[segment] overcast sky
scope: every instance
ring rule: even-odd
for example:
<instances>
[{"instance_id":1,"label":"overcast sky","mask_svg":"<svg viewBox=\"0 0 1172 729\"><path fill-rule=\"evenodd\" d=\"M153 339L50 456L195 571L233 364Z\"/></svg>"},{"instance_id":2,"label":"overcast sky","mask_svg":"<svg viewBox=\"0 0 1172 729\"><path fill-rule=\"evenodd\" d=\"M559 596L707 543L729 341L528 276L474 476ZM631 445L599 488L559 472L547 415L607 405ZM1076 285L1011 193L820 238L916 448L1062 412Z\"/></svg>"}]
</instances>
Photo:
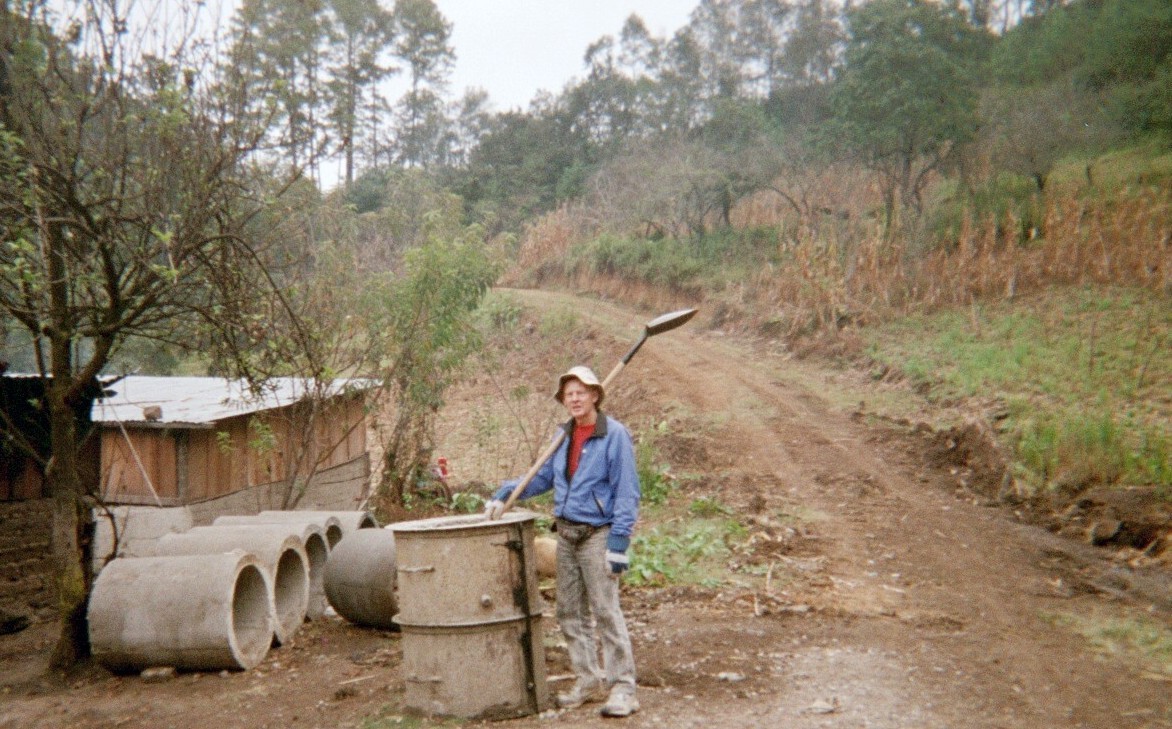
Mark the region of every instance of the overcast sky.
<instances>
[{"instance_id":1,"label":"overcast sky","mask_svg":"<svg viewBox=\"0 0 1172 729\"><path fill-rule=\"evenodd\" d=\"M584 75L583 56L588 45L604 35L618 36L627 17L635 12L643 19L649 31L657 37L669 36L684 25L699 0L435 0L440 12L454 25L452 42L458 57L449 91L452 97L460 97L466 88L477 87L487 90L495 111L526 110L531 99L541 90L559 93L570 78Z\"/></svg>"}]
</instances>

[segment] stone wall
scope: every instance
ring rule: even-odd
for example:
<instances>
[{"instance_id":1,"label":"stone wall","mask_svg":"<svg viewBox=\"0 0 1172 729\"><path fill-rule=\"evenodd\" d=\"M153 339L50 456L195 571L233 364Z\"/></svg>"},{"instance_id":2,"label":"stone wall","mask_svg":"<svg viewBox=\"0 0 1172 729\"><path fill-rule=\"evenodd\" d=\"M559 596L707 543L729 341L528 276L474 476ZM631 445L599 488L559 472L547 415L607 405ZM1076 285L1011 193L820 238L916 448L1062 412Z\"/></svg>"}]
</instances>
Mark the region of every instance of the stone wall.
<instances>
[{"instance_id":1,"label":"stone wall","mask_svg":"<svg viewBox=\"0 0 1172 729\"><path fill-rule=\"evenodd\" d=\"M51 543L52 508L50 499L34 499L23 501L0 502L0 610L27 614L31 619L49 620L55 616L55 602L52 584Z\"/></svg>"}]
</instances>

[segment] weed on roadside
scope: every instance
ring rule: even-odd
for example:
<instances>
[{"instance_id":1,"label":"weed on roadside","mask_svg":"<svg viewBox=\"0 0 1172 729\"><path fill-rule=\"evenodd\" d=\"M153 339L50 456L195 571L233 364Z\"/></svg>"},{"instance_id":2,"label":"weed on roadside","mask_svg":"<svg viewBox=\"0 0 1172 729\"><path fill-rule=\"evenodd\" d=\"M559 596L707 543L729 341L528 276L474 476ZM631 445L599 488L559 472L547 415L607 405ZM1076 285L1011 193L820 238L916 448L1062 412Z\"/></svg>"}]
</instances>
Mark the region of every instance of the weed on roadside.
<instances>
[{"instance_id":1,"label":"weed on roadside","mask_svg":"<svg viewBox=\"0 0 1172 729\"><path fill-rule=\"evenodd\" d=\"M642 504L659 505L665 502L674 486L675 479L668 464L661 462L657 452L656 441L667 433L668 426L665 420L656 425L643 429L635 445L636 467L639 478Z\"/></svg>"},{"instance_id":2,"label":"weed on roadside","mask_svg":"<svg viewBox=\"0 0 1172 729\"><path fill-rule=\"evenodd\" d=\"M433 719L401 713L402 708L388 705L382 708L376 716L365 718L360 725L361 729L441 729L462 726L463 722L456 719Z\"/></svg>"},{"instance_id":3,"label":"weed on roadside","mask_svg":"<svg viewBox=\"0 0 1172 729\"><path fill-rule=\"evenodd\" d=\"M686 521L672 521L636 535L633 541L628 583L637 586L659 586L671 584L686 584L714 587L720 585L725 578L727 558L733 546L745 538L745 528L732 519L698 519Z\"/></svg>"},{"instance_id":4,"label":"weed on roadside","mask_svg":"<svg viewBox=\"0 0 1172 729\"><path fill-rule=\"evenodd\" d=\"M724 517L732 517L733 511L713 497L701 497L691 501L688 507L689 514L699 518Z\"/></svg>"},{"instance_id":5,"label":"weed on roadside","mask_svg":"<svg viewBox=\"0 0 1172 729\"><path fill-rule=\"evenodd\" d=\"M1155 678L1172 679L1172 631L1166 626L1146 617L1124 617L1100 618L1063 613L1057 613L1044 616L1054 624L1068 628L1084 636L1097 651L1135 661Z\"/></svg>"},{"instance_id":6,"label":"weed on roadside","mask_svg":"<svg viewBox=\"0 0 1172 729\"><path fill-rule=\"evenodd\" d=\"M871 357L901 372L936 400L971 399L1004 403L1000 427L1005 442L1014 452L1019 477L1033 492L1058 487L1075 490L1095 485L1156 485L1167 490L1172 482L1172 433L1168 433L1172 404L1166 396L1172 385L1172 313L1165 298L1141 289L1063 289L1026 301L973 306L910 319L875 329L869 336Z\"/></svg>"}]
</instances>

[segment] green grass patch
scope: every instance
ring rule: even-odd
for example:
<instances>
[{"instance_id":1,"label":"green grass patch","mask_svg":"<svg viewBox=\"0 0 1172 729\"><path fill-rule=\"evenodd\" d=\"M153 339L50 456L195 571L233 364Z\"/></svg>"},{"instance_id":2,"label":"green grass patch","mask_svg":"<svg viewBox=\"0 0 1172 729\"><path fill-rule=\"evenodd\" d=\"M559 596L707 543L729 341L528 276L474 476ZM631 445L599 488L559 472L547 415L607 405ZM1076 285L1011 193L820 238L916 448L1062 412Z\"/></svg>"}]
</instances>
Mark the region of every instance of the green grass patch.
<instances>
[{"instance_id":1,"label":"green grass patch","mask_svg":"<svg viewBox=\"0 0 1172 729\"><path fill-rule=\"evenodd\" d=\"M636 467L640 484L641 504L655 506L665 503L675 484L675 479L671 471L670 465L660 460L657 453L656 440L667 433L667 421L662 421L657 424L641 430L635 446Z\"/></svg>"},{"instance_id":2,"label":"green grass patch","mask_svg":"<svg viewBox=\"0 0 1172 729\"><path fill-rule=\"evenodd\" d=\"M1012 215L1019 223L1018 242L1028 239L1028 232L1035 224L1040 213L1040 196L1035 182L1029 178L1008 173L1002 173L963 195L958 183L949 181L941 192L941 199L931 210L928 225L932 240L952 242L959 239L966 225L975 221L978 226L988 220L1005 221Z\"/></svg>"},{"instance_id":3,"label":"green grass patch","mask_svg":"<svg viewBox=\"0 0 1172 729\"><path fill-rule=\"evenodd\" d=\"M727 559L736 544L748 536L745 528L731 518L706 518L702 519L673 520L638 533L633 540L631 552L631 563L626 582L638 586L659 586L671 584L688 584L712 587L720 585L725 580Z\"/></svg>"},{"instance_id":4,"label":"green grass patch","mask_svg":"<svg viewBox=\"0 0 1172 729\"><path fill-rule=\"evenodd\" d=\"M391 705L386 705L376 715L364 718L359 725L362 729L437 729L463 726L466 722L453 718L429 718L402 713L402 709Z\"/></svg>"},{"instance_id":5,"label":"green grass patch","mask_svg":"<svg viewBox=\"0 0 1172 729\"><path fill-rule=\"evenodd\" d=\"M1148 617L1116 617L1104 619L1062 613L1045 616L1055 623L1068 628L1085 637L1097 651L1138 663L1149 671L1162 676L1172 677L1172 630Z\"/></svg>"},{"instance_id":6,"label":"green grass patch","mask_svg":"<svg viewBox=\"0 0 1172 729\"><path fill-rule=\"evenodd\" d=\"M1141 290L1109 289L1066 289L1022 301L988 304L909 318L864 332L871 357L898 370L942 401L969 398L1004 400L1007 413L1002 429L1006 444L1013 448L1021 476L1037 489L1056 485L1155 485L1172 490L1171 435L1172 409L1172 311L1167 298Z\"/></svg>"},{"instance_id":7,"label":"green grass patch","mask_svg":"<svg viewBox=\"0 0 1172 729\"><path fill-rule=\"evenodd\" d=\"M698 286L719 290L732 281L737 281L762 268L780 265L781 233L775 225L744 229L722 228L706 234L684 238L644 238L603 235L569 251L563 267L567 274L585 273L604 274L645 282L649 285L673 289L687 289Z\"/></svg>"},{"instance_id":8,"label":"green grass patch","mask_svg":"<svg viewBox=\"0 0 1172 729\"><path fill-rule=\"evenodd\" d=\"M580 272L586 270L596 274L603 274L640 280L653 285L675 288L683 288L692 284L703 269L703 263L678 241L666 238L657 239L627 238L609 235L603 235L580 247L571 250L564 265L568 273Z\"/></svg>"},{"instance_id":9,"label":"green grass patch","mask_svg":"<svg viewBox=\"0 0 1172 729\"><path fill-rule=\"evenodd\" d=\"M1163 142L1155 141L1149 143L1110 152L1092 160L1072 157L1055 166L1050 178L1055 183L1081 187L1087 185L1087 171L1089 167L1091 179L1098 190L1111 191L1133 187L1138 184L1165 183L1172 179L1172 153Z\"/></svg>"},{"instance_id":10,"label":"green grass patch","mask_svg":"<svg viewBox=\"0 0 1172 729\"><path fill-rule=\"evenodd\" d=\"M555 341L568 339L581 334L582 328L580 320L576 312L567 308L556 308L542 312L537 329L543 338Z\"/></svg>"}]
</instances>

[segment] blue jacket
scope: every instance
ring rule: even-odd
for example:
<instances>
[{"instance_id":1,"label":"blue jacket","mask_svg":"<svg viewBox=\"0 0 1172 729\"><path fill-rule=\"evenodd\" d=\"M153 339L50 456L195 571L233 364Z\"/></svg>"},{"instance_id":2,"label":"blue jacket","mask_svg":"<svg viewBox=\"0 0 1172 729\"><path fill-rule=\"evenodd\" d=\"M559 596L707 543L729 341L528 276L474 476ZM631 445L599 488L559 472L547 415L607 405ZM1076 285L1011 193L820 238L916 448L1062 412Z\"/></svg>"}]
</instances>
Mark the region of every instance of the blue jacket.
<instances>
[{"instance_id":1,"label":"blue jacket","mask_svg":"<svg viewBox=\"0 0 1172 729\"><path fill-rule=\"evenodd\" d=\"M527 499L554 489L554 516L597 526L610 524L612 537L629 538L638 516L640 490L631 435L620 422L600 413L594 431L584 444L578 467L571 482L565 478L573 419L565 424L566 437L554 454L540 469L518 498ZM494 498L505 501L521 479L504 482Z\"/></svg>"}]
</instances>

